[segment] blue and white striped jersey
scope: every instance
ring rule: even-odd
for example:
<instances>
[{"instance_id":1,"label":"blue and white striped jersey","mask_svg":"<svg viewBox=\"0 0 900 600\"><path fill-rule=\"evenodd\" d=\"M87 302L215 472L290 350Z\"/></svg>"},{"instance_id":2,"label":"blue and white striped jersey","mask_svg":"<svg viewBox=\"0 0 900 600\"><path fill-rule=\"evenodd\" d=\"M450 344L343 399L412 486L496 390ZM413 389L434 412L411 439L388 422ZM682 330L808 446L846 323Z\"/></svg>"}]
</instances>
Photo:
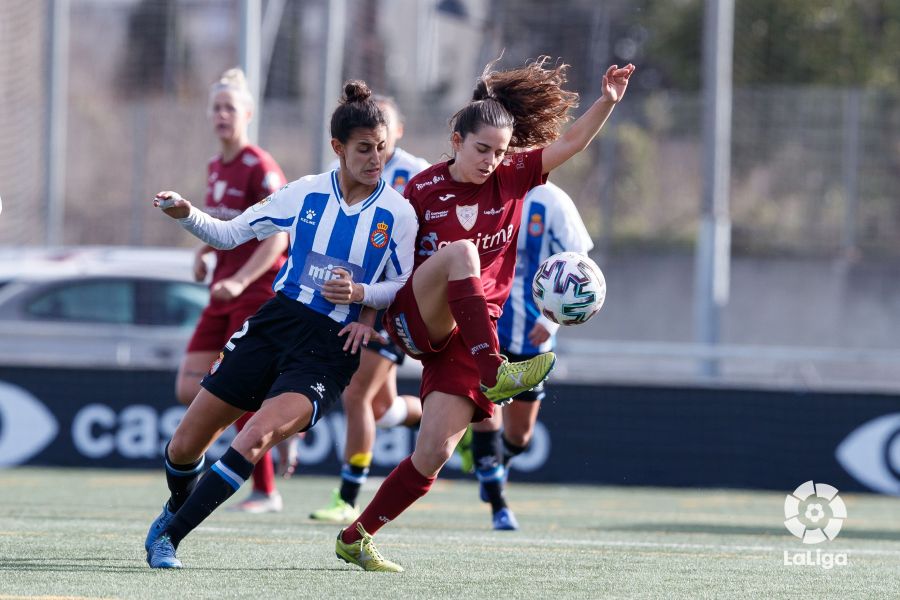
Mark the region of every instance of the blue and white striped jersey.
<instances>
[{"instance_id":1,"label":"blue and white striped jersey","mask_svg":"<svg viewBox=\"0 0 900 600\"><path fill-rule=\"evenodd\" d=\"M571 198L557 186L549 182L531 190L525 197L522 214L522 223L518 239L516 272L510 295L503 307L503 311L498 323L498 335L501 348L511 353L529 356L551 350L555 343L555 334L559 326L540 314L533 300L531 283L540 263L550 255L564 251L587 253L594 245ZM529 342L528 335L537 321L553 335L537 348Z\"/></svg>"},{"instance_id":2,"label":"blue and white striped jersey","mask_svg":"<svg viewBox=\"0 0 900 600\"><path fill-rule=\"evenodd\" d=\"M394 152L390 159L386 163L383 172L382 177L389 185L401 194L404 192L405 186L409 179L423 170L429 167L430 163L426 160L415 156L396 146ZM339 169L340 165L340 160L334 160L329 167L331 169Z\"/></svg>"},{"instance_id":3,"label":"blue and white striped jersey","mask_svg":"<svg viewBox=\"0 0 900 600\"><path fill-rule=\"evenodd\" d=\"M335 278L334 269L340 266L351 273L353 281L364 285L365 293L364 304L377 308L386 307L411 273L413 262L413 245L418 226L414 210L404 197L381 181L369 197L348 207L339 186L337 171L307 176L288 184L272 195L252 206L239 216L226 222L213 219L194 207L189 217L181 220L183 226L214 247L232 247L254 237L263 239L281 231L289 232L290 242L288 259L276 277L272 288L341 323L358 320L361 304L335 305L322 298L321 288L325 281Z\"/></svg>"}]
</instances>

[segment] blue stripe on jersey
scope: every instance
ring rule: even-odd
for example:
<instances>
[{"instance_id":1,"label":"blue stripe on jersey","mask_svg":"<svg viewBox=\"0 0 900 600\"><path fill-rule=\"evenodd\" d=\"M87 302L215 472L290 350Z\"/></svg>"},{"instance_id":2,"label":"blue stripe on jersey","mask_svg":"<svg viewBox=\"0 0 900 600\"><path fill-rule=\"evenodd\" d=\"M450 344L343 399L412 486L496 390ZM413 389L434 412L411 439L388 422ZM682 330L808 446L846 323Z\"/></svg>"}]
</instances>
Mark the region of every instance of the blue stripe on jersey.
<instances>
[{"instance_id":1,"label":"blue stripe on jersey","mask_svg":"<svg viewBox=\"0 0 900 600\"><path fill-rule=\"evenodd\" d=\"M289 259L285 266L290 269L281 289L290 298L297 299L300 294L300 280L307 255L311 251L319 221L331 196L325 193L313 192L305 197L298 213L296 228L291 247ZM276 280L280 282L281 272Z\"/></svg>"},{"instance_id":2,"label":"blue stripe on jersey","mask_svg":"<svg viewBox=\"0 0 900 600\"><path fill-rule=\"evenodd\" d=\"M382 272L396 244L393 239L395 222L395 215L385 207L377 206L351 214L345 212L342 204L329 194L314 191L304 198L296 220L295 234L288 261L276 281L276 288L286 271L280 290L287 296L307 304L311 309L341 322L356 321L362 306L358 304L335 306L320 295L321 284L331 278L334 268L343 267L350 271L355 282L373 283ZM372 203L386 186L382 181L370 198ZM394 262L395 266L400 273L399 262Z\"/></svg>"},{"instance_id":3,"label":"blue stripe on jersey","mask_svg":"<svg viewBox=\"0 0 900 600\"><path fill-rule=\"evenodd\" d=\"M392 237L389 247L391 261L393 266L396 273L402 273L402 268L396 254L396 250L397 246L396 242L395 242Z\"/></svg>"},{"instance_id":4,"label":"blue stripe on jersey","mask_svg":"<svg viewBox=\"0 0 900 600\"><path fill-rule=\"evenodd\" d=\"M343 198L340 187L338 177L338 170L336 169L331 172L331 181L333 193L335 197L339 199Z\"/></svg>"},{"instance_id":5,"label":"blue stripe on jersey","mask_svg":"<svg viewBox=\"0 0 900 600\"><path fill-rule=\"evenodd\" d=\"M540 314L531 294L531 283L544 256L545 237L548 233L546 226L546 205L532 201L527 205L528 213L523 215L523 225L520 234L520 244L524 238L524 248L520 247L517 259L520 263L516 265L515 280L510 297L505 304L498 324L498 338L502 348L519 354L530 355L541 351L529 342L528 335ZM514 318L513 295L517 293L517 286L521 291L521 299L525 309L524 320L520 317L517 323ZM537 222L544 225L539 235L533 235L528 225L533 222L533 217L537 217ZM517 333L522 340L522 349L510 348ZM518 332L513 331L516 326L525 329Z\"/></svg>"},{"instance_id":6,"label":"blue stripe on jersey","mask_svg":"<svg viewBox=\"0 0 900 600\"><path fill-rule=\"evenodd\" d=\"M364 210L373 204L381 194L384 189L386 184L383 179L379 179L379 181L374 191L367 199L363 201L362 210Z\"/></svg>"},{"instance_id":7,"label":"blue stripe on jersey","mask_svg":"<svg viewBox=\"0 0 900 600\"><path fill-rule=\"evenodd\" d=\"M538 353L538 349L529 342L527 335L533 327L540 313L531 292L531 283L543 259L542 252L544 244L544 235L533 236L526 233L525 249L527 258L526 269L523 274L524 282L524 300L526 312L525 327L525 338L523 342L523 354ZM546 206L537 202L532 202L529 212L529 223L533 215L538 215L545 226L543 234L547 234L546 221Z\"/></svg>"},{"instance_id":8,"label":"blue stripe on jersey","mask_svg":"<svg viewBox=\"0 0 900 600\"><path fill-rule=\"evenodd\" d=\"M359 214L348 215L342 211L339 211L332 230L332 234L329 239L326 254L329 256L346 260L348 258L350 249L347 240L352 239L356 230L359 219Z\"/></svg>"},{"instance_id":9,"label":"blue stripe on jersey","mask_svg":"<svg viewBox=\"0 0 900 600\"><path fill-rule=\"evenodd\" d=\"M368 233L368 241L365 254L364 263L366 267L366 280L372 280L378 272L382 270L385 262L385 255L391 251L392 247L397 245L393 242L394 215L385 209L379 207L374 210L373 218Z\"/></svg>"},{"instance_id":10,"label":"blue stripe on jersey","mask_svg":"<svg viewBox=\"0 0 900 600\"><path fill-rule=\"evenodd\" d=\"M280 227L288 228L292 226L295 219L294 217L280 219L267 216L251 221L249 224L251 227L256 224L267 221L272 223L277 226Z\"/></svg>"},{"instance_id":11,"label":"blue stripe on jersey","mask_svg":"<svg viewBox=\"0 0 900 600\"><path fill-rule=\"evenodd\" d=\"M552 229L549 229L547 233L549 238L548 252L548 256L561 252L565 250L562 243L559 239L555 234Z\"/></svg>"}]
</instances>

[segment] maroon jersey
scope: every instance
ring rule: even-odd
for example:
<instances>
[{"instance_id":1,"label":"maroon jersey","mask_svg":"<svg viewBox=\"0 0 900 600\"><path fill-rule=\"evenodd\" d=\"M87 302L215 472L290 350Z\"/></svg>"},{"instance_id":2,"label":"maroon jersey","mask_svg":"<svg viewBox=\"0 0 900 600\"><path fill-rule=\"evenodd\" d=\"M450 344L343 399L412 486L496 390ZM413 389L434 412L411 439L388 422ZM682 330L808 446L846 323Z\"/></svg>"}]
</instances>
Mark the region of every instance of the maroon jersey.
<instances>
[{"instance_id":1,"label":"maroon jersey","mask_svg":"<svg viewBox=\"0 0 900 600\"><path fill-rule=\"evenodd\" d=\"M220 154L209 161L205 203L207 214L223 220L229 220L244 212L248 208L277 190L285 184L285 176L275 160L264 150L254 145L248 145L230 162L223 162ZM216 265L212 279L213 283L232 275L245 264L261 242L253 239L231 250L216 250ZM240 298L247 299L251 296L272 296L271 289L274 279L286 259L281 256L266 273L249 285Z\"/></svg>"},{"instance_id":2,"label":"maroon jersey","mask_svg":"<svg viewBox=\"0 0 900 600\"><path fill-rule=\"evenodd\" d=\"M406 186L405 193L417 213L419 225L416 242L414 270L439 249L454 241L468 239L476 245L480 256L482 283L491 316L498 317L507 298L514 278L518 232L521 220L522 200L530 189L544 183L547 179L542 174L542 149L528 152L508 155L484 184L454 182L450 174L447 162L438 163L423 171L411 179Z\"/></svg>"}]
</instances>

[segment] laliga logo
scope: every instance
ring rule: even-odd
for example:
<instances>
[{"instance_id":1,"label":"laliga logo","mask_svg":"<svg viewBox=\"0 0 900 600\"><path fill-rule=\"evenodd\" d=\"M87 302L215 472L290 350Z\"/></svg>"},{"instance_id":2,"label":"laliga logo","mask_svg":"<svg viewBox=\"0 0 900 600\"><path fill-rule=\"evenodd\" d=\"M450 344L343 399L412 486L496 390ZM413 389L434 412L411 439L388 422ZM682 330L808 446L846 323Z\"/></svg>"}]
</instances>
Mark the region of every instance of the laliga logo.
<instances>
[{"instance_id":1,"label":"laliga logo","mask_svg":"<svg viewBox=\"0 0 900 600\"><path fill-rule=\"evenodd\" d=\"M58 434L58 425L53 416L41 402L26 390L11 384L0 382L0 467L11 466L24 463L44 449Z\"/></svg>"},{"instance_id":2,"label":"laliga logo","mask_svg":"<svg viewBox=\"0 0 900 600\"><path fill-rule=\"evenodd\" d=\"M797 487L792 494L786 496L784 506L785 526L793 535L801 539L804 544L815 544L836 538L847 515L845 504L838 494L838 490L830 485L821 483L817 484L810 480Z\"/></svg>"}]
</instances>

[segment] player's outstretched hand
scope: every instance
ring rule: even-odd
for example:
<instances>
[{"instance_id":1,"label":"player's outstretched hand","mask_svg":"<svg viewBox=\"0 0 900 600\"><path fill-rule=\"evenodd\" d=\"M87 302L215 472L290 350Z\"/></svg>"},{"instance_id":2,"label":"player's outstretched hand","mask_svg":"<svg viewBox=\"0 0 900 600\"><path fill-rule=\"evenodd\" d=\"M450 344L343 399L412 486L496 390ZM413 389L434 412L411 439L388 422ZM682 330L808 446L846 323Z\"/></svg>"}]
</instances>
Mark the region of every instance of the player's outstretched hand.
<instances>
[{"instance_id":1,"label":"player's outstretched hand","mask_svg":"<svg viewBox=\"0 0 900 600\"><path fill-rule=\"evenodd\" d=\"M611 65L603 76L602 83L602 94L604 98L614 103L618 103L624 95L630 78L635 69L635 65L629 64L620 68L616 65Z\"/></svg>"},{"instance_id":2,"label":"player's outstretched hand","mask_svg":"<svg viewBox=\"0 0 900 600\"><path fill-rule=\"evenodd\" d=\"M177 192L171 191L163 191L156 194L153 201L153 206L162 209L163 212L169 216L176 219L186 218L190 213L191 206L190 202L180 196Z\"/></svg>"},{"instance_id":3,"label":"player's outstretched hand","mask_svg":"<svg viewBox=\"0 0 900 600\"><path fill-rule=\"evenodd\" d=\"M370 340L376 340L382 343L387 343L389 342L370 326L359 322L352 322L344 327L338 334L340 336L348 335L343 348L345 352L349 350L351 354L355 354L361 345L366 346Z\"/></svg>"},{"instance_id":4,"label":"player's outstretched hand","mask_svg":"<svg viewBox=\"0 0 900 600\"><path fill-rule=\"evenodd\" d=\"M364 293L362 286L354 283L351 275L346 269L340 268L335 268L333 272L337 277L325 282L322 287L322 295L326 300L335 304L345 304L343 305L362 302Z\"/></svg>"}]
</instances>

